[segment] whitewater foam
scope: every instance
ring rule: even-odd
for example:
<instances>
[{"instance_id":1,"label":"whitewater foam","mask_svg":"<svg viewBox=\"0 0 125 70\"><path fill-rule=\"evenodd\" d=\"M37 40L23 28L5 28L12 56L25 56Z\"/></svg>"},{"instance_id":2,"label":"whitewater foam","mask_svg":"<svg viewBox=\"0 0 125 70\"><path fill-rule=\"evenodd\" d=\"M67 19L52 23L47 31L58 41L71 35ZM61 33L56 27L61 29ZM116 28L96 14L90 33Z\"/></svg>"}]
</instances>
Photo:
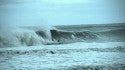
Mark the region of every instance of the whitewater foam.
<instances>
[{"instance_id":1,"label":"whitewater foam","mask_svg":"<svg viewBox=\"0 0 125 70\"><path fill-rule=\"evenodd\" d=\"M50 33L48 31L44 31L44 35L45 34L47 38L45 38L41 36L40 36L33 30L27 29L23 28L25 29L21 28L17 28L15 29L5 30L1 30L0 33L0 47L16 46L23 46L21 45L30 46L36 45L45 44L49 42L51 42L51 40Z\"/></svg>"}]
</instances>

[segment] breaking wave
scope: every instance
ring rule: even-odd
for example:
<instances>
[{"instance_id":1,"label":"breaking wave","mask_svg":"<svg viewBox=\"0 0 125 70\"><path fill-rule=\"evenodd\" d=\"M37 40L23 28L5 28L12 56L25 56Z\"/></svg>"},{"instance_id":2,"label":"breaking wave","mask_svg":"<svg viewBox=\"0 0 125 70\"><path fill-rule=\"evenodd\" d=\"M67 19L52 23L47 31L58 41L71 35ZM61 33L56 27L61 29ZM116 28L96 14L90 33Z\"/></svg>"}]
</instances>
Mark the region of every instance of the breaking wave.
<instances>
[{"instance_id":1,"label":"breaking wave","mask_svg":"<svg viewBox=\"0 0 125 70\"><path fill-rule=\"evenodd\" d=\"M46 32L42 34L45 35L46 35L46 39L44 36L40 36L37 34L38 33L32 30L22 29L16 29L11 31L7 30L2 30L0 33L0 47L4 47L17 46L23 46L21 45L25 46L29 46L38 45L49 43L51 40L49 38L48 36L47 38Z\"/></svg>"},{"instance_id":2,"label":"breaking wave","mask_svg":"<svg viewBox=\"0 0 125 70\"><path fill-rule=\"evenodd\" d=\"M20 46L24 45L26 46L43 45L60 44L72 43L77 42L110 42L108 41L113 42L113 41L117 42L120 42L125 41L125 29L115 29L107 31L94 32L87 30L89 31L83 31L85 30L79 31L71 31L61 30L54 28L56 29L50 29L46 30L43 28L42 30L40 27L36 28L35 27L29 28L27 26L27 29L23 28L20 28L12 30L1 30L0 33L0 47L11 46Z\"/></svg>"}]
</instances>

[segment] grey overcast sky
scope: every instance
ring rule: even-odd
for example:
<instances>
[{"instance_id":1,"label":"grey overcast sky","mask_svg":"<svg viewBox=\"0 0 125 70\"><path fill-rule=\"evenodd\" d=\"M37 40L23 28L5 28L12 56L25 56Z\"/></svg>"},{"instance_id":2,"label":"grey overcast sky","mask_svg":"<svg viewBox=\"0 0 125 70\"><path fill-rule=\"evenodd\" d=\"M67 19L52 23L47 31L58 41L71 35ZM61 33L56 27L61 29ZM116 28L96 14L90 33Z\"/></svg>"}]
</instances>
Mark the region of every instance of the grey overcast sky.
<instances>
[{"instance_id":1,"label":"grey overcast sky","mask_svg":"<svg viewBox=\"0 0 125 70\"><path fill-rule=\"evenodd\" d=\"M0 24L7 25L64 25L89 24L93 23L94 24L111 23L125 23L125 0L0 0Z\"/></svg>"}]
</instances>

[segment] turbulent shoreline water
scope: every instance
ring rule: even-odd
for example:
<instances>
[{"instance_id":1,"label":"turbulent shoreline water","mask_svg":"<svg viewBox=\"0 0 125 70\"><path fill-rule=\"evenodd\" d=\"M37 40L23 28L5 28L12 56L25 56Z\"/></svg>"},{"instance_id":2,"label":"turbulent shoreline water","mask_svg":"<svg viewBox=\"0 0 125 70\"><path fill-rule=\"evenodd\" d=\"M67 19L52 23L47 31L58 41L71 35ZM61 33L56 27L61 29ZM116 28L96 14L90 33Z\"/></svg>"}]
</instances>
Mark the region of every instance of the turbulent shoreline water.
<instances>
[{"instance_id":1,"label":"turbulent shoreline water","mask_svg":"<svg viewBox=\"0 0 125 70\"><path fill-rule=\"evenodd\" d=\"M25 47L26 46L21 47L17 47L1 48L0 51L0 69L3 70L9 70L13 69L20 70L30 70L28 69L35 70L72 70L124 70L125 68L125 42L117 42L99 43L85 43L79 42L77 43L70 44L56 45L48 45Z\"/></svg>"}]
</instances>

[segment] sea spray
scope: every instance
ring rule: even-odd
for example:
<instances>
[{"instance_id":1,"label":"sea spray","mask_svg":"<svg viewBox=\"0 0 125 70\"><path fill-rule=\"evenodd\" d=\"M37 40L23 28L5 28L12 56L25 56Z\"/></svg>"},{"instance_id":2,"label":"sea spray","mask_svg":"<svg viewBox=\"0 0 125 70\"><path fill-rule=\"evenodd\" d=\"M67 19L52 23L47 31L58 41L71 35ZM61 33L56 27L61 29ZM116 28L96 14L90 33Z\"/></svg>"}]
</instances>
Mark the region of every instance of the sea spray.
<instances>
[{"instance_id":1,"label":"sea spray","mask_svg":"<svg viewBox=\"0 0 125 70\"><path fill-rule=\"evenodd\" d=\"M51 41L51 38L52 40L50 29L51 31L52 27L48 25L45 25L43 28L43 29L45 32L48 40Z\"/></svg>"},{"instance_id":2,"label":"sea spray","mask_svg":"<svg viewBox=\"0 0 125 70\"><path fill-rule=\"evenodd\" d=\"M31 30L25 30L27 29L23 30L25 29L19 29L16 31L14 31L13 35L17 38L20 43L20 45L32 46L35 45L43 44L44 42L43 38L38 36L35 32Z\"/></svg>"},{"instance_id":3,"label":"sea spray","mask_svg":"<svg viewBox=\"0 0 125 70\"><path fill-rule=\"evenodd\" d=\"M32 26L18 27L14 28L8 27L3 27L2 25L0 32L0 47L8 47L13 46L11 47L18 46L26 46L41 45L46 44L52 42L51 38L51 34L49 28L48 26L48 28L43 26L44 27L40 26ZM41 31L45 32L43 33L46 37L45 39L44 37L39 35L35 32L40 31L43 32Z\"/></svg>"},{"instance_id":4,"label":"sea spray","mask_svg":"<svg viewBox=\"0 0 125 70\"><path fill-rule=\"evenodd\" d=\"M52 39L50 29L51 31L52 27L48 25L41 25L37 26L22 26L19 28L26 30L32 31L34 34L35 35L39 37L40 38L42 38L42 44L45 44L52 43Z\"/></svg>"},{"instance_id":5,"label":"sea spray","mask_svg":"<svg viewBox=\"0 0 125 70\"><path fill-rule=\"evenodd\" d=\"M17 39L13 34L13 32L12 34L13 28L9 26L1 26L0 29L0 47L5 47L14 46L18 46L19 44L18 40Z\"/></svg>"}]
</instances>

